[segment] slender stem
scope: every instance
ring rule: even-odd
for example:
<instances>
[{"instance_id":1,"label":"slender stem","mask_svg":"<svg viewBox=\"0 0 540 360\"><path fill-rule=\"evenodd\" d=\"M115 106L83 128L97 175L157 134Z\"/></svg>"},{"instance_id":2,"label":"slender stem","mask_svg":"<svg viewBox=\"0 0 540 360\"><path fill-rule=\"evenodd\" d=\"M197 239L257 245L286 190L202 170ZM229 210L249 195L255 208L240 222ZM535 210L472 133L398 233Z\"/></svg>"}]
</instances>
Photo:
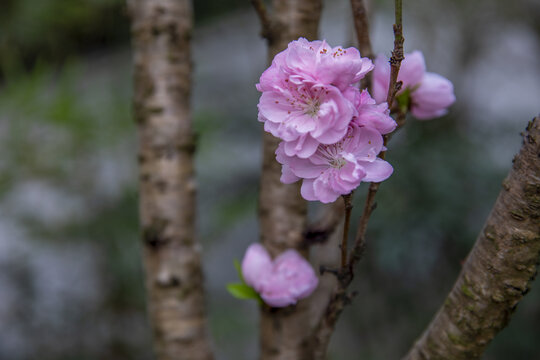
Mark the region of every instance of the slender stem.
<instances>
[{"instance_id":1,"label":"slender stem","mask_svg":"<svg viewBox=\"0 0 540 360\"><path fill-rule=\"evenodd\" d=\"M404 40L402 28L402 0L395 0L395 24L393 25L394 37L394 48L389 62L391 67L389 87L388 89L387 100L388 106L391 107L396 94L401 87L402 83L397 81L399 71L401 62L404 58L403 44Z\"/></svg>"},{"instance_id":2,"label":"slender stem","mask_svg":"<svg viewBox=\"0 0 540 360\"><path fill-rule=\"evenodd\" d=\"M343 236L341 246L341 268L344 269L347 265L347 259L348 239L348 235L350 223L350 219L352 207L352 198L353 192L342 196L344 202L345 210L344 225Z\"/></svg>"},{"instance_id":3,"label":"slender stem","mask_svg":"<svg viewBox=\"0 0 540 360\"><path fill-rule=\"evenodd\" d=\"M368 193L364 204L363 211L360 218L357 232L354 245L350 255L348 262L352 272L352 269L355 265L361 258L363 254L365 247L365 236L369 220L372 213L375 208L375 196L379 188L380 183L371 183L369 187Z\"/></svg>"},{"instance_id":4,"label":"slender stem","mask_svg":"<svg viewBox=\"0 0 540 360\"><path fill-rule=\"evenodd\" d=\"M390 82L387 100L390 108L397 92L401 86L401 82L397 82L397 79L401 63L403 59L403 48L404 38L402 32L402 0L395 0L395 12L394 37L394 47L390 61L391 67ZM350 254L349 261L349 265L352 269L356 263L360 260L365 247L365 235L367 230L367 226L371 215L375 207L375 196L381 183L371 183L368 192L361 217L360 218L354 246ZM384 146L386 146L390 138L390 135L384 135ZM382 152L379 156L382 160L385 158L386 152ZM402 118L398 113L399 122L403 122Z\"/></svg>"},{"instance_id":5,"label":"slender stem","mask_svg":"<svg viewBox=\"0 0 540 360\"><path fill-rule=\"evenodd\" d=\"M326 358L326 351L336 323L345 306L351 301L352 296L346 292L353 279L354 273L354 265L360 260L365 248L365 235L369 219L375 207L375 196L381 183L371 183L361 217L360 217L358 230L353 248L349 255L347 266L341 268L337 275L338 280L338 284L331 295L330 300L322 316L319 320L313 334L314 344L314 360L321 360ZM402 33L402 0L395 0L396 12L395 10L396 22L394 26L394 49L390 60L391 68L391 76L388 95L387 99L390 107L401 84L397 82L397 78L401 62L403 59L403 45L404 39ZM389 137L385 136L385 145L388 141ZM385 154L381 153L380 157L384 158Z\"/></svg>"},{"instance_id":6,"label":"slender stem","mask_svg":"<svg viewBox=\"0 0 540 360\"><path fill-rule=\"evenodd\" d=\"M358 48L362 56L371 59L374 57L371 45L369 29L368 14L366 4L366 0L350 0L353 14L354 23L358 44ZM361 81L361 88L370 88L371 84L371 71Z\"/></svg>"}]
</instances>

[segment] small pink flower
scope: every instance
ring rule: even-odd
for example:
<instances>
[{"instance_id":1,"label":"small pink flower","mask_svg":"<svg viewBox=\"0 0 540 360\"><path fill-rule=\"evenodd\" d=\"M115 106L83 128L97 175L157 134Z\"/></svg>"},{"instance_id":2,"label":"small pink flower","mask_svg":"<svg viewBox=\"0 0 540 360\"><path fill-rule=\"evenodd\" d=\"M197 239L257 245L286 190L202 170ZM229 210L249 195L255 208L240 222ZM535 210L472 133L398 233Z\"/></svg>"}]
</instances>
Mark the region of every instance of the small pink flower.
<instances>
[{"instance_id":1,"label":"small pink flower","mask_svg":"<svg viewBox=\"0 0 540 360\"><path fill-rule=\"evenodd\" d=\"M263 246L259 244L253 244L248 247L242 263L242 273L246 283L255 289L264 301L264 302L273 307L284 307L294 304L299 300L308 296L314 291L318 284L318 279L311 265L296 251L292 249L287 250L272 261L269 254Z\"/></svg>"},{"instance_id":2,"label":"small pink flower","mask_svg":"<svg viewBox=\"0 0 540 360\"><path fill-rule=\"evenodd\" d=\"M261 76L257 89L262 92L270 90L274 87L280 87L279 83L285 78L292 77L335 86L343 91L351 85L362 79L374 66L370 59L361 57L357 49L338 46L333 48L324 41L309 41L303 37L297 40L290 42L287 49L279 53L275 56L271 65Z\"/></svg>"},{"instance_id":3,"label":"small pink flower","mask_svg":"<svg viewBox=\"0 0 540 360\"><path fill-rule=\"evenodd\" d=\"M306 159L285 155L282 142L276 152L276 159L283 165L281 181L285 183L291 183L303 179L301 194L307 200L318 200L324 203L334 202L340 195L348 194L358 186L361 181L370 182L379 182L388 178L393 172L391 165L377 156L383 148L383 140L381 134L376 129L351 123L345 137L340 141L334 144L328 145L320 144L313 155Z\"/></svg>"},{"instance_id":4,"label":"small pink flower","mask_svg":"<svg viewBox=\"0 0 540 360\"><path fill-rule=\"evenodd\" d=\"M291 144L288 152L292 155L298 155L304 157L311 155L315 149L315 144L322 143L328 144L337 142L347 133L347 127L355 112L354 106L348 99L344 97L340 90L331 85L325 85L306 80L291 80L285 82L279 90L263 92L258 106L259 110L259 120L265 123L265 130Z\"/></svg>"},{"instance_id":5,"label":"small pink flower","mask_svg":"<svg viewBox=\"0 0 540 360\"><path fill-rule=\"evenodd\" d=\"M367 90L363 90L359 96L357 96L354 102L358 114L352 119L357 125L372 127L378 130L382 134L387 134L395 130L397 123L389 115L390 112L386 102L377 105L376 102L370 95Z\"/></svg>"},{"instance_id":6,"label":"small pink flower","mask_svg":"<svg viewBox=\"0 0 540 360\"><path fill-rule=\"evenodd\" d=\"M288 48L275 56L270 67L262 74L257 88L262 94L258 105L260 121L265 123L264 129L285 142L284 152L288 155L306 158L312 155L319 144L331 144L337 142L345 135L349 123L356 112L353 101L359 91L354 85L375 67L370 59L360 57L359 51L353 48L331 47L324 41L311 41L301 38L288 44Z\"/></svg>"},{"instance_id":7,"label":"small pink flower","mask_svg":"<svg viewBox=\"0 0 540 360\"><path fill-rule=\"evenodd\" d=\"M398 80L403 82L402 89L398 92L398 96L408 89L410 92L410 109L412 114L419 119L425 120L444 115L447 111L447 109L455 100L452 83L447 79L435 73L426 72L425 61L423 55L420 51L415 51L409 54L406 54L399 71ZM386 101L388 91L390 71L390 66L387 58L383 55L378 55L375 61L375 68L373 74L373 97L379 103Z\"/></svg>"},{"instance_id":8,"label":"small pink flower","mask_svg":"<svg viewBox=\"0 0 540 360\"><path fill-rule=\"evenodd\" d=\"M266 249L261 245L256 243L249 246L246 252L241 265L243 277L246 283L252 287L259 293L262 289L259 279L266 276L272 269L272 260Z\"/></svg>"},{"instance_id":9,"label":"small pink flower","mask_svg":"<svg viewBox=\"0 0 540 360\"><path fill-rule=\"evenodd\" d=\"M435 73L426 73L419 87L413 92L413 96L411 96L411 112L417 119L425 120L441 116L447 113L447 108L456 101L453 92L453 85L449 80Z\"/></svg>"}]
</instances>

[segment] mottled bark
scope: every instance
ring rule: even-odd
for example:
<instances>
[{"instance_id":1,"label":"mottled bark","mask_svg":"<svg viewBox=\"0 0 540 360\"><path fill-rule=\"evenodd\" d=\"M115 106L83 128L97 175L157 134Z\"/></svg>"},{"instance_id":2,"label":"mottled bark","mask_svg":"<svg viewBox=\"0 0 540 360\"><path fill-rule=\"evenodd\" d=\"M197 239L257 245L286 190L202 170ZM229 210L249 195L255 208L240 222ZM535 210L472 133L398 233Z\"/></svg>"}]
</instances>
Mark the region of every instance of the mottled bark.
<instances>
[{"instance_id":1,"label":"mottled bark","mask_svg":"<svg viewBox=\"0 0 540 360\"><path fill-rule=\"evenodd\" d=\"M508 176L503 182L502 189L490 214L454 286L441 308L423 334L404 359L409 360L439 359L466 360L478 359L495 335L507 325L518 303L528 291L537 273L537 267L540 257L540 117L529 123L525 133L523 145L518 155L514 158L513 167Z\"/></svg>"},{"instance_id":2,"label":"mottled bark","mask_svg":"<svg viewBox=\"0 0 540 360\"><path fill-rule=\"evenodd\" d=\"M134 111L139 131L140 214L149 316L153 330L155 352L158 360L207 360L212 358L207 332L200 253L200 247L195 240L195 184L193 162L194 143L191 127L190 103L191 75L190 41L192 28L192 14L190 0L133 0L128 2L132 20L132 31L135 68L135 88Z\"/></svg>"},{"instance_id":3,"label":"mottled bark","mask_svg":"<svg viewBox=\"0 0 540 360\"><path fill-rule=\"evenodd\" d=\"M280 182L281 166L275 159L275 151L280 140L265 132L263 138L263 163L260 186L259 215L261 241L274 257L288 248L298 249L305 257L307 253L303 234L306 224L306 202L300 196L300 184L285 185ZM260 358L264 360L286 359L295 360L310 359L310 328L313 317L309 300L302 300L294 307L279 309L261 308L261 353ZM272 5L272 14L267 13L261 0L253 2L263 25L262 35L268 40L269 49L268 56L269 63L277 53L287 48L288 43L302 36L312 40L316 40L322 4L321 0L273 0Z\"/></svg>"}]
</instances>

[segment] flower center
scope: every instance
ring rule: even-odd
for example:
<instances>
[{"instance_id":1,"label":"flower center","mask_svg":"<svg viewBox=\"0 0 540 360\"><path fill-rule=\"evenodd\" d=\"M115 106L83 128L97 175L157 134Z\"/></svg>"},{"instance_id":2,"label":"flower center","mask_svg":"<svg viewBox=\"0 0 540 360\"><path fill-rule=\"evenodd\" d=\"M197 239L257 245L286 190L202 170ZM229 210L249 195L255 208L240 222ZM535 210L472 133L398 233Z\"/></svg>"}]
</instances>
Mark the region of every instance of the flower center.
<instances>
[{"instance_id":1,"label":"flower center","mask_svg":"<svg viewBox=\"0 0 540 360\"><path fill-rule=\"evenodd\" d=\"M307 99L305 103L304 113L312 117L316 117L318 113L321 105L319 99Z\"/></svg>"},{"instance_id":2,"label":"flower center","mask_svg":"<svg viewBox=\"0 0 540 360\"><path fill-rule=\"evenodd\" d=\"M346 165L347 161L341 157L337 157L329 161L329 165L334 168L339 169L340 169Z\"/></svg>"},{"instance_id":3,"label":"flower center","mask_svg":"<svg viewBox=\"0 0 540 360\"><path fill-rule=\"evenodd\" d=\"M323 158L332 168L339 169L343 168L347 164L347 160L342 157L340 153L343 151L341 143L330 145L319 145L317 150L317 154Z\"/></svg>"}]
</instances>

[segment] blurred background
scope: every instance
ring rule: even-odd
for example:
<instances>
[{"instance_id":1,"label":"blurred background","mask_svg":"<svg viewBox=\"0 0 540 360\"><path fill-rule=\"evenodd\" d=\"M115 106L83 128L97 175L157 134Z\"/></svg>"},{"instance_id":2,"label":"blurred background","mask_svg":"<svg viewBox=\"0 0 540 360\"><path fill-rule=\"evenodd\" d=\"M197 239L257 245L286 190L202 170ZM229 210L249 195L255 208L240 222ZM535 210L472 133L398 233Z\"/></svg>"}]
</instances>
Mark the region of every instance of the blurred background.
<instances>
[{"instance_id":1,"label":"blurred background","mask_svg":"<svg viewBox=\"0 0 540 360\"><path fill-rule=\"evenodd\" d=\"M1 0L0 5L0 360L152 359L144 301L137 214L136 129L131 112L132 74L128 18L124 0ZM454 82L457 101L446 117L428 122L411 121L392 139L388 160L395 166L395 174L382 185L369 233L369 245L354 284L360 294L342 317L331 344L330 359L397 359L404 354L440 306L488 214L521 141L519 134L540 109L540 2L534 0L418 1L405 3L405 51L423 50L429 70L443 75ZM198 137L197 170L199 184L198 211L199 237L203 244L211 330L219 360L256 359L257 349L257 305L230 298L224 284L237 280L232 260L241 258L247 245L257 240L256 201L260 163L261 124L256 121L258 95L254 85L266 65L266 47L259 35L259 23L247 0L195 0L193 123ZM489 347L484 359L540 359L540 284L536 283L517 309L511 323ZM334 45L351 45L353 32L348 1L336 0L325 3L320 35ZM393 7L389 0L373 1L372 38L375 51L391 54ZM366 185L355 193L359 209Z\"/></svg>"}]
</instances>

